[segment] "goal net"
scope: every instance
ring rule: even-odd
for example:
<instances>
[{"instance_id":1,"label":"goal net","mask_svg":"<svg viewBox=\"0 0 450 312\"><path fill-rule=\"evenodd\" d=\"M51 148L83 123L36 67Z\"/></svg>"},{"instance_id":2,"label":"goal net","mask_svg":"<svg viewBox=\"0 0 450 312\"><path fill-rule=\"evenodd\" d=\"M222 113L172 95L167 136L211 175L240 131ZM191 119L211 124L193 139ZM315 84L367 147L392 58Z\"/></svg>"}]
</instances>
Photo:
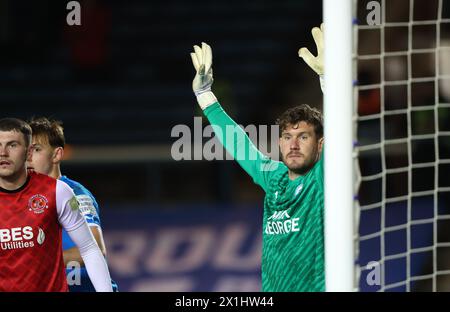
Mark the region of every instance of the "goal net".
<instances>
[{"instance_id":1,"label":"goal net","mask_svg":"<svg viewBox=\"0 0 450 312\"><path fill-rule=\"evenodd\" d=\"M325 81L324 104L325 138L325 245L326 291L450 291L450 0L350 0L344 1L324 0L325 44Z\"/></svg>"},{"instance_id":2,"label":"goal net","mask_svg":"<svg viewBox=\"0 0 450 312\"><path fill-rule=\"evenodd\" d=\"M355 149L357 157L358 175L356 181L359 185L356 208L359 215L357 269L360 273L358 284L360 291L449 291L450 285L450 154L450 16L446 16L448 1L438 0L384 0L378 2L381 15L379 24L376 19L377 4L372 1L355 1L354 52L356 80L354 95Z\"/></svg>"}]
</instances>

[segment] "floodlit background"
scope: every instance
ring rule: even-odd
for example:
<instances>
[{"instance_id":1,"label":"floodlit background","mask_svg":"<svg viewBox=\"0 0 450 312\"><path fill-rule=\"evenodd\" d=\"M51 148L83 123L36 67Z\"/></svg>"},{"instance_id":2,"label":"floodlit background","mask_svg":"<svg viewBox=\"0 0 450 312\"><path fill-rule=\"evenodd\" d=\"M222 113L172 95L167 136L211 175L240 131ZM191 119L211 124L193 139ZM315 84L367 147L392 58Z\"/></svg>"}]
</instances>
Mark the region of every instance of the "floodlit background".
<instances>
[{"instance_id":1,"label":"floodlit background","mask_svg":"<svg viewBox=\"0 0 450 312\"><path fill-rule=\"evenodd\" d=\"M82 26L67 26L66 19L68 1L24 1L0 0L0 100L3 116L27 119L33 116L48 116L64 121L67 142L66 159L62 166L62 173L90 188L100 205L102 224L108 249L108 262L114 278L122 291L171 290L259 290L263 193L234 161L174 161L170 154L171 146L178 138L171 138L171 129L181 123L193 129L194 116L202 116L191 88L194 71L189 54L193 45L204 41L212 45L214 60L214 91L228 113L240 124L271 125L282 111L295 104L306 103L317 106L321 105L322 97L317 77L298 56L297 51L302 46L316 49L309 29L321 22L321 1L167 1L80 1Z\"/></svg>"},{"instance_id":2,"label":"floodlit background","mask_svg":"<svg viewBox=\"0 0 450 312\"><path fill-rule=\"evenodd\" d=\"M272 125L279 114L288 108L305 102L322 109L322 95L316 74L298 57L297 50L304 45L316 52L310 29L322 22L322 1L280 0L223 1L145 0L80 1L82 26L66 25L67 1L26 1L0 0L0 94L1 116L28 119L33 116L48 116L64 122L67 145L66 158L62 166L63 174L85 185L96 197L99 202L111 273L122 291L258 291L260 287L260 260L261 252L263 193L234 161L173 161L170 148L178 138L171 137L171 128L181 124L193 129L195 116L202 116L191 88L194 71L189 54L193 44L209 43L213 49L214 92L224 108L240 125ZM375 114L380 110L380 93L375 90L359 93L359 116ZM359 140L363 143L380 141L379 122L360 123ZM359 54L379 53L380 43L376 42L377 34L368 32L360 37ZM362 216L361 235L379 230L381 214L375 212ZM359 83L371 83L379 73L377 64L360 63ZM364 153L360 155L361 170L379 171L379 154ZM359 195L363 204L378 200L380 190L377 186L363 185ZM361 264L378 259L379 244L361 246ZM393 58L387 69L392 79L400 79L406 65ZM404 176L395 176L388 186L395 196L403 194ZM426 88L417 90L416 99L420 105L434 104L434 97L428 97ZM393 120L390 134L404 136L403 119ZM450 112L443 110L439 126L449 131ZM398 46L405 40L405 34L400 33L387 38L388 42ZM426 116L416 116L417 129L430 129ZM395 150L391 161L398 164L407 156L407 151ZM391 105L402 105L401 90L392 92ZM442 210L448 212L450 199L447 193L442 193ZM392 221L403 216L403 206L394 206ZM442 142L441 158L449 158L449 144ZM427 257L417 262L417 270L428 270ZM433 204L425 197L416 203L425 210ZM423 141L416 157L426 157L427 143ZM404 238L394 236L392 248L404 245ZM429 180L427 173L422 173L418 187ZM396 1L398 6L391 12L403 12L402 1ZM428 242L429 232L419 232L422 241ZM418 59L424 71L429 67L426 59ZM441 95L448 103L449 91L444 88ZM393 270L387 278L397 278L400 270ZM417 30L427 42L427 29ZM450 185L448 178L442 177L442 186ZM378 290L362 284L362 290ZM450 39L448 26L445 33ZM359 10L363 24L363 11Z\"/></svg>"}]
</instances>

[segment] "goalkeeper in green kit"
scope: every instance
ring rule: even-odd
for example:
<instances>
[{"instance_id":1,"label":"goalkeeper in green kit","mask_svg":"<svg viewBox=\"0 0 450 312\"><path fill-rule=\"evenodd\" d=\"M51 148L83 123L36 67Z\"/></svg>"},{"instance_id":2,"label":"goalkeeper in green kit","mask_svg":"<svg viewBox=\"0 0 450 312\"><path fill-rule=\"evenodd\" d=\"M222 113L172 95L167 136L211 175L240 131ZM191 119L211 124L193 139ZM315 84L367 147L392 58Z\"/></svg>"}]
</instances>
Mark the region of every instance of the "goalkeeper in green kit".
<instances>
[{"instance_id":1,"label":"goalkeeper in green kit","mask_svg":"<svg viewBox=\"0 0 450 312\"><path fill-rule=\"evenodd\" d=\"M324 210L323 173L323 130L322 113L306 105L302 105L289 109L280 116L277 121L280 133L279 146L283 162L272 160L258 151L243 130L224 111L211 90L213 81L212 70L212 50L205 42L201 47L195 46L191 56L196 73L193 83L193 88L199 104L212 126L218 139L240 165L265 192L263 220L262 291L325 291L324 252ZM312 32L319 54L316 58L305 48L300 49L299 54L311 68L319 74L322 82L323 68L323 36L322 29L315 27ZM230 139L230 126L234 140Z\"/></svg>"}]
</instances>

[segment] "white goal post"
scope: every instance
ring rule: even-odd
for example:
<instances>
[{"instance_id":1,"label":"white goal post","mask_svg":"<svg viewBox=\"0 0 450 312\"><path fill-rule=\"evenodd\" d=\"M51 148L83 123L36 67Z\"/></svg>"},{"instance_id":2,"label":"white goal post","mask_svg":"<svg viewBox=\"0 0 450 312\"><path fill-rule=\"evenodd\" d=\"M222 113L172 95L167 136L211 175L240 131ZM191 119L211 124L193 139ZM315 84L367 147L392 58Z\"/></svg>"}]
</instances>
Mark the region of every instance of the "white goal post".
<instances>
[{"instance_id":1,"label":"white goal post","mask_svg":"<svg viewBox=\"0 0 450 312\"><path fill-rule=\"evenodd\" d=\"M354 254L353 237L354 231L353 212L353 184L353 130L353 100L352 45L352 0L323 0L323 13L325 25L325 70L324 116L325 157L324 161L325 191L325 259L326 291L352 291L354 287Z\"/></svg>"}]
</instances>

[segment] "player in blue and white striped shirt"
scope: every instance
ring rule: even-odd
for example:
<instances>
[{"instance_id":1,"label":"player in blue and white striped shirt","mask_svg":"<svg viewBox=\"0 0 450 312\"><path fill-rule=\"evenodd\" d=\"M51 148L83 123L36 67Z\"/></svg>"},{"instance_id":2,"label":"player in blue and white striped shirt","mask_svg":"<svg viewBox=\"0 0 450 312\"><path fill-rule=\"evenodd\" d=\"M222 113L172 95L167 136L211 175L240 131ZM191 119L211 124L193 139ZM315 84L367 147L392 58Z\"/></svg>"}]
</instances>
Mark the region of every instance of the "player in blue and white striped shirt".
<instances>
[{"instance_id":1,"label":"player in blue and white striped shirt","mask_svg":"<svg viewBox=\"0 0 450 312\"><path fill-rule=\"evenodd\" d=\"M75 194L79 204L79 208L87 223L98 245L104 256L106 256L106 250L103 238L99 213L99 207L94 196L81 184L66 177L61 174L60 163L63 157L65 140L61 122L48 120L47 118L35 118L29 122L32 129L32 159L27 164L28 168L40 173L49 175L66 183L71 187ZM90 280L78 249L65 230L63 230L63 238L62 242L64 262L67 270L67 279L70 292L89 292L95 290ZM117 291L117 285L112 281L114 291Z\"/></svg>"}]
</instances>

